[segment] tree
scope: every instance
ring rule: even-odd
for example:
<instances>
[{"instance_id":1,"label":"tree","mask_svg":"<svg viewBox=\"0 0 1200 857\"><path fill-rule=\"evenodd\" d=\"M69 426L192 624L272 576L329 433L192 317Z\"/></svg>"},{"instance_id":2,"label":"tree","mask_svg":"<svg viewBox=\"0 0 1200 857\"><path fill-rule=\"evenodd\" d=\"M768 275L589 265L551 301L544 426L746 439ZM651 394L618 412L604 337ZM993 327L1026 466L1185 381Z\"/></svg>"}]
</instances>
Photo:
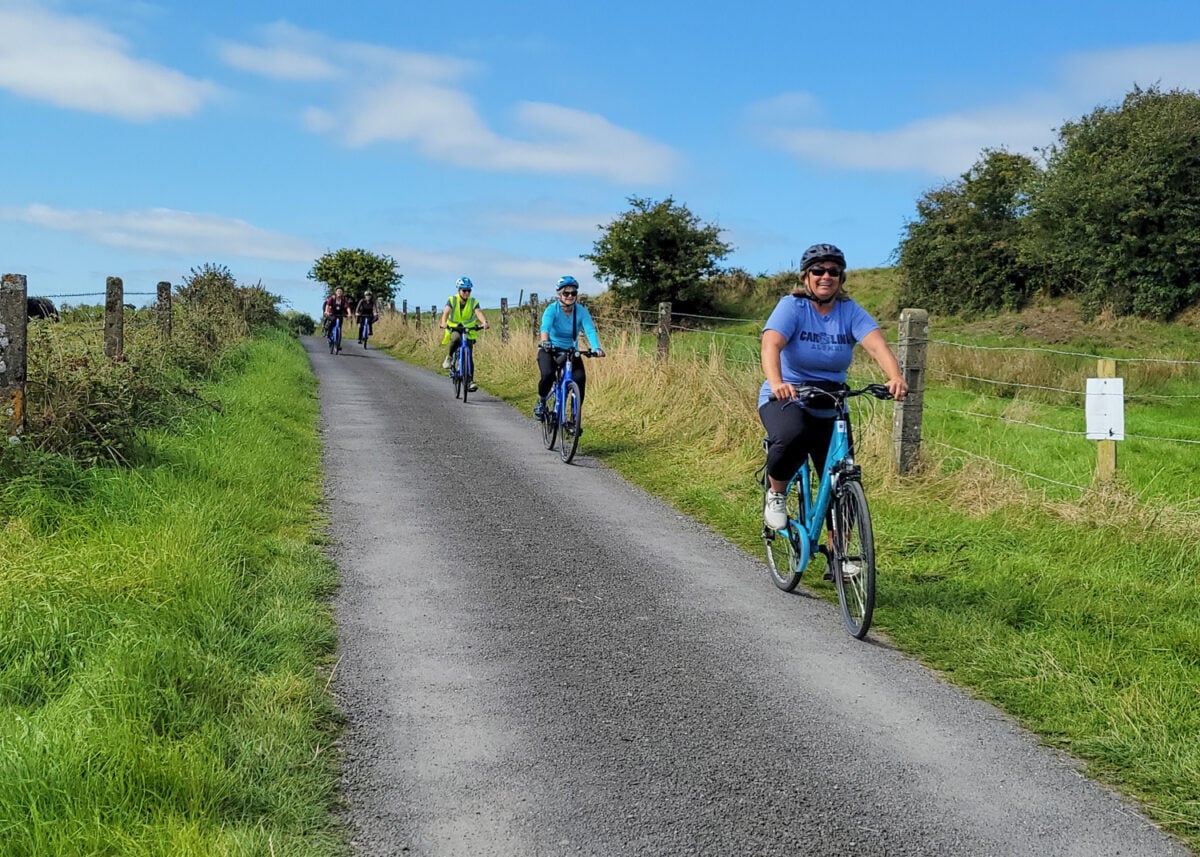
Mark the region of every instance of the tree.
<instances>
[{"instance_id":1,"label":"tree","mask_svg":"<svg viewBox=\"0 0 1200 857\"><path fill-rule=\"evenodd\" d=\"M375 299L393 301L402 279L403 275L396 271L396 261L386 254L377 254L361 249L343 249L333 252L328 252L315 261L313 268L308 273L306 277L327 284L331 290L341 287L352 301L358 301L368 289L372 291Z\"/></svg>"},{"instance_id":2,"label":"tree","mask_svg":"<svg viewBox=\"0 0 1200 857\"><path fill-rule=\"evenodd\" d=\"M1041 280L1039 267L1021 262L1022 224L1030 203L1030 194L1040 170L1029 157L1000 150L985 150L983 158L955 181L926 193L917 203L917 219L908 223L899 250L899 271L901 275L900 303L946 313L969 313L1018 308L1026 302Z\"/></svg>"},{"instance_id":3,"label":"tree","mask_svg":"<svg viewBox=\"0 0 1200 857\"><path fill-rule=\"evenodd\" d=\"M1050 263L1058 276L1081 292L1085 311L1095 312L1106 306L1119 315L1133 314L1164 319L1200 299L1200 143L1200 94L1177 90L1167 92L1134 87L1119 108L1103 107L1060 128L1058 143L1048 149L1045 177L1037 191L1027 252Z\"/></svg>"},{"instance_id":4,"label":"tree","mask_svg":"<svg viewBox=\"0 0 1200 857\"><path fill-rule=\"evenodd\" d=\"M681 311L699 311L711 309L712 301L705 279L720 272L716 263L734 249L718 239L722 229L701 222L686 206L676 205L671 197L661 202L629 196L631 209L602 229L605 233L594 244L592 253L580 255L594 264L600 281L608 283L618 303L632 303L642 308L654 308L659 302L670 301Z\"/></svg>"}]
</instances>

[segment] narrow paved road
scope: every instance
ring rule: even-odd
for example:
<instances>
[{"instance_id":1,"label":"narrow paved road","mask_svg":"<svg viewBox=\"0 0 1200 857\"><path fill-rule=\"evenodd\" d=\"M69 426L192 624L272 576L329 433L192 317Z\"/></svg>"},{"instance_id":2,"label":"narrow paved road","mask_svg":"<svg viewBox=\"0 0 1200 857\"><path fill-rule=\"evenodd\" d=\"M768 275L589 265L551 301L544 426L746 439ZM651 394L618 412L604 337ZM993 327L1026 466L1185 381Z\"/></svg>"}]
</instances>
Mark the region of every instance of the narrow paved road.
<instances>
[{"instance_id":1,"label":"narrow paved road","mask_svg":"<svg viewBox=\"0 0 1200 857\"><path fill-rule=\"evenodd\" d=\"M333 686L346 715L344 795L358 853L522 857L541 855L887 855L1138 857L1187 854L1124 801L1082 777L1070 759L1044 748L1005 717L879 642L858 643L845 635L834 606L801 594L788 596L772 587L760 562L622 480L586 455L587 435L572 467L542 448L533 421L482 391L466 405L456 401L445 377L352 345L337 358L307 339L320 384L332 545L343 583L336 600L340 658Z\"/></svg>"}]
</instances>

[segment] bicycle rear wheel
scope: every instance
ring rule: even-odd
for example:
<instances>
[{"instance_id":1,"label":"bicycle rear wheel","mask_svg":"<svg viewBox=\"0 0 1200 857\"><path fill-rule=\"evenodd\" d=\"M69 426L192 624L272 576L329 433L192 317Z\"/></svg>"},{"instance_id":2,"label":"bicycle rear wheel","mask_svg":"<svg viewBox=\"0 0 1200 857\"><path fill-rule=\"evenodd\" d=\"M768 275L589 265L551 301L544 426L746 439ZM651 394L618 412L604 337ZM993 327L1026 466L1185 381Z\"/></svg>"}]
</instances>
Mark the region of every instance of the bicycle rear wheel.
<instances>
[{"instance_id":1,"label":"bicycle rear wheel","mask_svg":"<svg viewBox=\"0 0 1200 857\"><path fill-rule=\"evenodd\" d=\"M567 387L564 397L564 415L561 430L562 436L560 446L560 453L563 463L570 463L575 455L577 450L582 427L581 395L577 384L572 381Z\"/></svg>"},{"instance_id":2,"label":"bicycle rear wheel","mask_svg":"<svg viewBox=\"0 0 1200 857\"><path fill-rule=\"evenodd\" d=\"M873 530L864 490L857 480L842 483L840 495L835 500L836 505L834 519L836 529L832 535L832 556L833 572L844 622L851 635L859 639L866 636L872 621L876 591L876 569Z\"/></svg>"},{"instance_id":3,"label":"bicycle rear wheel","mask_svg":"<svg viewBox=\"0 0 1200 857\"><path fill-rule=\"evenodd\" d=\"M541 425L543 442L547 449L553 450L557 436L558 424L555 402L556 399L553 390L545 403L545 411Z\"/></svg>"},{"instance_id":4,"label":"bicycle rear wheel","mask_svg":"<svg viewBox=\"0 0 1200 857\"><path fill-rule=\"evenodd\" d=\"M798 490L792 490L787 497L787 512L789 523L787 529L776 531L763 524L763 536L768 568L772 581L778 588L786 592L793 592L802 577L799 569L800 555L796 548L795 539L807 537L796 529L797 523L800 519ZM763 506L769 485L764 469L763 482Z\"/></svg>"}]
</instances>

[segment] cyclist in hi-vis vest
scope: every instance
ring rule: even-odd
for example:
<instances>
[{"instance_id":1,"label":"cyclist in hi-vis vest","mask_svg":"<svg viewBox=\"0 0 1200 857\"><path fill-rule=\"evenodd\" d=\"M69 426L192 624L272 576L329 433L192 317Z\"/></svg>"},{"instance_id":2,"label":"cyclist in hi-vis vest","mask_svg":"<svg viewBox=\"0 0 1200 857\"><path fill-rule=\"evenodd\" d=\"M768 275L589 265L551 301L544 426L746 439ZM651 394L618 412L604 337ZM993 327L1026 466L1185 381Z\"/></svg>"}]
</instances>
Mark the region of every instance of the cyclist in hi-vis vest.
<instances>
[{"instance_id":1,"label":"cyclist in hi-vis vest","mask_svg":"<svg viewBox=\"0 0 1200 857\"><path fill-rule=\"evenodd\" d=\"M486 329L490 327L478 301L472 297L473 284L469 277L459 277L456 283L457 293L449 297L444 308L439 326L445 331L441 344L450 346L442 365L443 369L450 369L455 350L460 346L462 333L448 329L454 325L468 326L474 321L478 322L480 328ZM473 348L477 333L476 329L467 329L468 347ZM473 392L478 388L473 380L468 389Z\"/></svg>"}]
</instances>

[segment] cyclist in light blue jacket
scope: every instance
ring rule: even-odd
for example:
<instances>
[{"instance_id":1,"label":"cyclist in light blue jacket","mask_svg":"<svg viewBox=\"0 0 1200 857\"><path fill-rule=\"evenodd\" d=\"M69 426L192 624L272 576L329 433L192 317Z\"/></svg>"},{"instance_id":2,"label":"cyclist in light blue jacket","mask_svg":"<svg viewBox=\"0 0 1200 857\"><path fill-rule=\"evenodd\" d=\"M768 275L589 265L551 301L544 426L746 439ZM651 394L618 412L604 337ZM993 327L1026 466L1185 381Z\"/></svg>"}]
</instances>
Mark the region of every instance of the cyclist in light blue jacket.
<instances>
[{"instance_id":1,"label":"cyclist in light blue jacket","mask_svg":"<svg viewBox=\"0 0 1200 857\"><path fill-rule=\"evenodd\" d=\"M544 414L543 400L553 385L556 364L552 349L576 348L578 336L581 331L586 337L595 357L603 357L604 353L591 315L587 308L578 303L579 284L573 276L565 275L559 279L556 289L558 300L549 304L543 314L541 321L538 360L540 375L538 390L539 401L534 413L535 418L541 420ZM579 388L581 404L585 396L586 374L581 357L572 361L573 377Z\"/></svg>"}]
</instances>

